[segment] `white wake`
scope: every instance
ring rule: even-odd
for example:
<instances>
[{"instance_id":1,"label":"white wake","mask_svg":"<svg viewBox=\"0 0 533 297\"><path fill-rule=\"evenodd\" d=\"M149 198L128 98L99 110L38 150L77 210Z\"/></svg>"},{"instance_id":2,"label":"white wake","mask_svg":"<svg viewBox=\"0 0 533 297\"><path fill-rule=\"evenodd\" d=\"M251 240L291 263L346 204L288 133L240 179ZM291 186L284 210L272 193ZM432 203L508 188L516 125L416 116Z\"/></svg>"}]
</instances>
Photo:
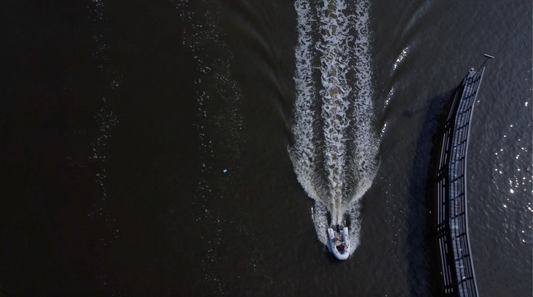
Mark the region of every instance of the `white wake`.
<instances>
[{"instance_id":1,"label":"white wake","mask_svg":"<svg viewBox=\"0 0 533 297\"><path fill-rule=\"evenodd\" d=\"M289 149L290 154L298 180L311 198L315 200L313 219L318 237L325 245L327 241L326 234L327 226L342 225L350 228L351 254L359 244L360 225L359 220L359 200L369 188L377 171L378 138L372 126L372 98L370 57L368 1L347 2L343 0L324 0L313 6L309 0L295 0L295 6L298 17L298 45L295 52L296 60L296 93L294 133L294 144Z\"/></svg>"}]
</instances>

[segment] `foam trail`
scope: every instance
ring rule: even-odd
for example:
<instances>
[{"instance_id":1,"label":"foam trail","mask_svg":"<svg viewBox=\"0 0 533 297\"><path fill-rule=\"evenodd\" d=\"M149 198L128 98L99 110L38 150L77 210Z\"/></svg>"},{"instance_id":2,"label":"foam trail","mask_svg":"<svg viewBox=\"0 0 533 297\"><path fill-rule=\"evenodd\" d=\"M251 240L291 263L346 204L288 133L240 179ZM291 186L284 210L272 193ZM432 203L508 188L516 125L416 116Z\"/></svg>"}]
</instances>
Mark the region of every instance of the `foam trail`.
<instances>
[{"instance_id":1,"label":"foam trail","mask_svg":"<svg viewBox=\"0 0 533 297\"><path fill-rule=\"evenodd\" d=\"M312 64L312 41L310 33L312 29L311 24L314 20L310 15L311 9L308 1L302 0L295 2L295 6L298 13L298 30L299 36L298 40L299 44L296 49L296 66L297 66L295 78L297 99L296 97L295 107L298 112L295 113L295 122L293 130L299 132L294 134L296 145L290 149L291 156L296 165L294 167L299 181L310 196L315 200L319 200L319 196L313 185L315 167L313 161L316 157L316 150L314 142L313 127L315 120L315 113L312 108L315 97L315 87L312 78L313 69Z\"/></svg>"},{"instance_id":2,"label":"foam trail","mask_svg":"<svg viewBox=\"0 0 533 297\"><path fill-rule=\"evenodd\" d=\"M372 125L372 113L371 62L370 55L368 1L347 2L343 0L322 0L319 6L313 9L309 0L296 0L295 5L298 16L299 43L296 49L296 72L295 79L297 95L295 107L295 123L293 127L295 142L289 150L298 179L310 197L315 200L313 219L319 239L326 244L326 229L332 225L342 225L350 228L351 252L358 246L360 229L359 216L359 200L371 185L378 168L377 156L378 139ZM313 77L316 70L320 71L320 86L316 87ZM317 41L313 41L313 27L320 33ZM320 62L320 67L313 67L315 59ZM313 18L315 12L318 19Z\"/></svg>"},{"instance_id":3,"label":"foam trail","mask_svg":"<svg viewBox=\"0 0 533 297\"><path fill-rule=\"evenodd\" d=\"M320 60L321 64L321 80L323 87L320 93L323 102L322 109L323 128L325 143L325 158L330 200L328 205L330 210L340 210L342 202L345 160L345 131L348 127L349 119L345 116L349 106L346 98L351 90L347 87L346 77L347 63L349 58L342 49L346 37L347 21L342 14L345 3L337 3L333 6L324 0L324 5L319 11L323 41L317 47L322 53ZM341 218L338 211L332 212L334 222L340 222Z\"/></svg>"}]
</instances>

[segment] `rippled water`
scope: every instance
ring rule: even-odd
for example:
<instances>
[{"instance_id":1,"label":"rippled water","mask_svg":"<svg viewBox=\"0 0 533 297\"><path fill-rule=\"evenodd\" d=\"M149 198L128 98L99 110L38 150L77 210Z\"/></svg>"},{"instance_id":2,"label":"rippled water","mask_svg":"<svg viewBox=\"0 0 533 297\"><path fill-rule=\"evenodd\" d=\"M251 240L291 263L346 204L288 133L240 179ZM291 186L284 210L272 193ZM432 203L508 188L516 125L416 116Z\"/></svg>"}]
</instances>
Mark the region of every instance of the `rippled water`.
<instances>
[{"instance_id":1,"label":"rippled water","mask_svg":"<svg viewBox=\"0 0 533 297\"><path fill-rule=\"evenodd\" d=\"M481 296L531 296L532 202L531 2L510 4L505 1L427 1L395 2L335 1L335 8L325 1L223 1L208 0L114 1L99 0L76 3L10 4L4 11L8 34L5 88L6 105L1 112L2 205L0 295L11 296L25 291L40 295L83 290L106 296L211 296L215 295L290 296L347 295L370 296L429 296L438 294L428 216L432 210L426 198L431 152L446 98L470 68L480 66L485 52L497 57L487 67L472 121L468 167L469 227L478 288ZM353 222L360 224L357 247L347 261L339 262L325 248L310 211L321 196L326 210L342 209L358 200Z\"/></svg>"}]
</instances>

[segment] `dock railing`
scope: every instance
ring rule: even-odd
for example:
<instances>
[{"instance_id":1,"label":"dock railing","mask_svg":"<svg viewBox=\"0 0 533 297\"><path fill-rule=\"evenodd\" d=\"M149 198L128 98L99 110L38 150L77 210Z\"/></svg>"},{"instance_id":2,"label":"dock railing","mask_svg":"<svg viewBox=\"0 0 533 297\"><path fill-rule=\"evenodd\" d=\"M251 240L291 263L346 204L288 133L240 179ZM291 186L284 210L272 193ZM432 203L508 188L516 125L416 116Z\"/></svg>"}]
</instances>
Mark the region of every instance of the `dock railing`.
<instances>
[{"instance_id":1,"label":"dock railing","mask_svg":"<svg viewBox=\"0 0 533 297\"><path fill-rule=\"evenodd\" d=\"M484 63L477 72L472 68L457 88L453 96L453 101L444 130L440 154L437 181L437 230L440 253L441 270L443 279L445 296L478 296L478 293L472 256L469 240L467 196L467 180L468 138L470 131L470 124L474 107L485 69Z\"/></svg>"}]
</instances>

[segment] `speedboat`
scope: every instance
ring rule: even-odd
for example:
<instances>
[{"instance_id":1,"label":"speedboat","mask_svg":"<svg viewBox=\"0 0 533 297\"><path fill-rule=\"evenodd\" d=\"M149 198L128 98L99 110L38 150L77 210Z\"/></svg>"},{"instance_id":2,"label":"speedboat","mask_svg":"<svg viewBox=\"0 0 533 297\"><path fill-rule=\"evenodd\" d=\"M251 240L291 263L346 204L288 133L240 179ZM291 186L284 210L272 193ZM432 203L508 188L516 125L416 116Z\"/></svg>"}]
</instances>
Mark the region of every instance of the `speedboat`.
<instances>
[{"instance_id":1,"label":"speedboat","mask_svg":"<svg viewBox=\"0 0 533 297\"><path fill-rule=\"evenodd\" d=\"M330 227L327 231L328 235L328 246L327 244L329 250L337 259L341 260L345 260L348 258L349 254L350 245L348 235L348 227L343 227L337 225L335 229Z\"/></svg>"}]
</instances>

